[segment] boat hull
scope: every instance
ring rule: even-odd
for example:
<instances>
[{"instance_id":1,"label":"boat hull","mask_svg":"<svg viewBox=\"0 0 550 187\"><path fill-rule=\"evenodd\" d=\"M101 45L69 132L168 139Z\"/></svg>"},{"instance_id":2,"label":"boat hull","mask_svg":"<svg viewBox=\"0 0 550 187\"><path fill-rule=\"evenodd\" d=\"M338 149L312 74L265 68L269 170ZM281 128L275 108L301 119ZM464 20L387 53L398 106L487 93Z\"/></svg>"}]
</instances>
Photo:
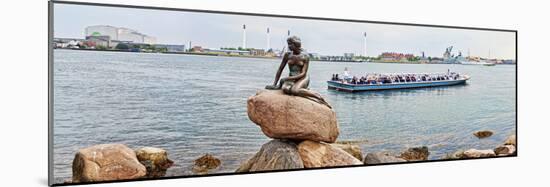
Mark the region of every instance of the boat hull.
<instances>
[{"instance_id":1,"label":"boat hull","mask_svg":"<svg viewBox=\"0 0 550 187\"><path fill-rule=\"evenodd\" d=\"M484 62L478 62L464 61L460 61L460 64L465 65L481 65L488 66L492 66L496 65L494 63Z\"/></svg>"},{"instance_id":2,"label":"boat hull","mask_svg":"<svg viewBox=\"0 0 550 187\"><path fill-rule=\"evenodd\" d=\"M353 92L364 91L389 90L396 89L402 89L421 88L430 87L449 86L456 85L465 84L468 79L460 79L456 80L435 81L425 82L416 82L398 83L376 84L352 84L342 83L338 81L327 81L329 89L333 89L341 91Z\"/></svg>"}]
</instances>

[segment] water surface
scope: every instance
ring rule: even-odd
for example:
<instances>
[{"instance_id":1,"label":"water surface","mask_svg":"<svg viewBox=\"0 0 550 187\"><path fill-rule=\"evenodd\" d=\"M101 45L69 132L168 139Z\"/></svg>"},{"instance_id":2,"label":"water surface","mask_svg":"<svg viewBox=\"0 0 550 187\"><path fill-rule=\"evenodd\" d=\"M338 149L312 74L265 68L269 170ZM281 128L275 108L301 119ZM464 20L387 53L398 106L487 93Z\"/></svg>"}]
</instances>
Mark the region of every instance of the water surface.
<instances>
[{"instance_id":1,"label":"water surface","mask_svg":"<svg viewBox=\"0 0 550 187\"><path fill-rule=\"evenodd\" d=\"M70 178L72 160L78 149L97 144L110 143L122 143L134 148L150 146L166 149L176 165L168 170L168 175L190 175L189 168L195 159L209 152L222 160L222 166L217 172L232 172L244 161L251 157L268 139L255 124L249 121L246 112L246 100L268 84L272 83L280 61L275 59L267 59L161 54L59 50L54 50L54 175L58 183ZM335 109L340 127L339 140L369 140L361 146L363 153L381 151L400 152L408 147L425 145L429 147L431 160L441 158L447 153L469 148L490 149L501 143L509 135L515 133L515 65L485 66L362 63L311 62L309 73L312 81L310 85L311 89L320 92ZM348 67L352 74L363 74L367 72L445 72L449 69L470 75L471 79L466 85L447 87L357 93L346 93L327 89L326 80L330 79L333 73L342 73L344 67ZM480 140L472 135L476 130L491 130L495 133L492 137Z\"/></svg>"}]
</instances>

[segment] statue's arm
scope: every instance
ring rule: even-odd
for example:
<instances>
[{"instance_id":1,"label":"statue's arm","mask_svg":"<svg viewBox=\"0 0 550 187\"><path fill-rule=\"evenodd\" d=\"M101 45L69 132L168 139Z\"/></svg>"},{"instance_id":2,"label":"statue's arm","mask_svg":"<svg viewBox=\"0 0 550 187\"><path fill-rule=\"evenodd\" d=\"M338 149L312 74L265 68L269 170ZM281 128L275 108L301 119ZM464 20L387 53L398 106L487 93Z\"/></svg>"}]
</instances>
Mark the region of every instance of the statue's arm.
<instances>
[{"instance_id":1,"label":"statue's arm","mask_svg":"<svg viewBox=\"0 0 550 187\"><path fill-rule=\"evenodd\" d=\"M309 63L309 58L306 56L304 59L304 65L300 74L294 76L290 76L283 79L287 80L298 80L303 78L307 74Z\"/></svg>"},{"instance_id":2,"label":"statue's arm","mask_svg":"<svg viewBox=\"0 0 550 187\"><path fill-rule=\"evenodd\" d=\"M277 82L278 83L285 66L286 66L288 59L288 53L285 53L282 60L280 65L277 71L274 82L272 85L268 85L267 84L266 89L279 89L280 87L281 86L277 86Z\"/></svg>"},{"instance_id":3,"label":"statue's arm","mask_svg":"<svg viewBox=\"0 0 550 187\"><path fill-rule=\"evenodd\" d=\"M286 66L288 59L288 53L284 53L286 54L284 55L280 65L277 71L273 85L277 85L278 82L280 78L285 66Z\"/></svg>"}]
</instances>

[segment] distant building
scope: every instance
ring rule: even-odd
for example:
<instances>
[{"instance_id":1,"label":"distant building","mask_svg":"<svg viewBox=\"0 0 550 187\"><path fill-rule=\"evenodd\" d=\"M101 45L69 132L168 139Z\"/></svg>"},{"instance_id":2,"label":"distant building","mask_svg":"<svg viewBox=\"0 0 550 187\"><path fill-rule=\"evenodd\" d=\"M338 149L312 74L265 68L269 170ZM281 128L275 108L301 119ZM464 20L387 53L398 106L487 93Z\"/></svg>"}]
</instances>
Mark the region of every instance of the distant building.
<instances>
[{"instance_id":1,"label":"distant building","mask_svg":"<svg viewBox=\"0 0 550 187\"><path fill-rule=\"evenodd\" d=\"M380 57L382 61L391 62L403 62L408 60L409 59L414 58L414 55L412 54L407 54L391 52L385 52L381 54Z\"/></svg>"},{"instance_id":2,"label":"distant building","mask_svg":"<svg viewBox=\"0 0 550 187\"><path fill-rule=\"evenodd\" d=\"M315 60L317 60L321 58L321 55L317 53L308 53L310 57L311 58Z\"/></svg>"},{"instance_id":3,"label":"distant building","mask_svg":"<svg viewBox=\"0 0 550 187\"><path fill-rule=\"evenodd\" d=\"M91 36L86 36L86 41L89 42L93 42L95 44L94 47L102 46L105 47L110 47L110 41L111 43L110 36L106 35L101 35L95 36L97 35L93 35Z\"/></svg>"},{"instance_id":4,"label":"distant building","mask_svg":"<svg viewBox=\"0 0 550 187\"><path fill-rule=\"evenodd\" d=\"M443 63L444 62L444 58L435 57L431 57L431 61L430 59L429 63Z\"/></svg>"},{"instance_id":5,"label":"distant building","mask_svg":"<svg viewBox=\"0 0 550 187\"><path fill-rule=\"evenodd\" d=\"M266 51L263 49L251 49L250 52L251 55L256 56L266 56Z\"/></svg>"},{"instance_id":6,"label":"distant building","mask_svg":"<svg viewBox=\"0 0 550 187\"><path fill-rule=\"evenodd\" d=\"M78 48L78 46L82 44L85 40L81 39L73 38L54 38L53 41L54 47L57 48Z\"/></svg>"},{"instance_id":7,"label":"distant building","mask_svg":"<svg viewBox=\"0 0 550 187\"><path fill-rule=\"evenodd\" d=\"M191 50L193 52L203 52L204 51L202 47L200 46L193 46Z\"/></svg>"},{"instance_id":8,"label":"distant building","mask_svg":"<svg viewBox=\"0 0 550 187\"><path fill-rule=\"evenodd\" d=\"M204 51L211 53L216 53L228 55L250 55L251 53L251 51L242 50L232 49L204 49Z\"/></svg>"},{"instance_id":9,"label":"distant building","mask_svg":"<svg viewBox=\"0 0 550 187\"><path fill-rule=\"evenodd\" d=\"M153 45L157 48L166 48L167 50L167 52L184 52L186 50L186 46L184 45L178 45L162 44L155 44L157 45Z\"/></svg>"},{"instance_id":10,"label":"distant building","mask_svg":"<svg viewBox=\"0 0 550 187\"><path fill-rule=\"evenodd\" d=\"M156 44L156 38L151 36L146 35L138 32L138 31L126 28L122 28L106 25L96 25L94 26L89 26L85 28L86 37L91 36L109 36L111 40L128 41L135 43L152 44Z\"/></svg>"},{"instance_id":11,"label":"distant building","mask_svg":"<svg viewBox=\"0 0 550 187\"><path fill-rule=\"evenodd\" d=\"M102 36L100 35L108 36L113 40L118 40L118 30L119 28L111 26L105 25L97 25L95 26L89 26L85 28L85 35L86 37L91 36Z\"/></svg>"},{"instance_id":12,"label":"distant building","mask_svg":"<svg viewBox=\"0 0 550 187\"><path fill-rule=\"evenodd\" d=\"M126 44L130 44L133 42L129 41L125 41L115 40L111 40L109 44L109 48L114 48L119 44L121 43Z\"/></svg>"}]
</instances>

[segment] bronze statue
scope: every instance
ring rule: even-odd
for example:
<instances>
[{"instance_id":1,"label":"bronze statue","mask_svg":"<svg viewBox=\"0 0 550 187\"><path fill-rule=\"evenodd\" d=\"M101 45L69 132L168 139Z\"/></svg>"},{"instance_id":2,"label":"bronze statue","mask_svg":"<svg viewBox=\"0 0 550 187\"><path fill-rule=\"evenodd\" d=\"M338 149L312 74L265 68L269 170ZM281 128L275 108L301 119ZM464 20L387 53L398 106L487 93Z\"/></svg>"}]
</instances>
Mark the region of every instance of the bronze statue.
<instances>
[{"instance_id":1,"label":"bronze statue","mask_svg":"<svg viewBox=\"0 0 550 187\"><path fill-rule=\"evenodd\" d=\"M301 39L295 36L287 38L288 49L289 47L290 52L285 53L281 63L277 72L275 78L273 85L267 85L265 89L282 89L285 94L298 96L310 99L321 104L323 104L330 108L332 108L323 98L319 93L312 91L308 89L310 79L307 73L309 65L309 57L306 53L302 52L301 43ZM280 78L283 70L287 63L289 66L289 76L284 78Z\"/></svg>"}]
</instances>

